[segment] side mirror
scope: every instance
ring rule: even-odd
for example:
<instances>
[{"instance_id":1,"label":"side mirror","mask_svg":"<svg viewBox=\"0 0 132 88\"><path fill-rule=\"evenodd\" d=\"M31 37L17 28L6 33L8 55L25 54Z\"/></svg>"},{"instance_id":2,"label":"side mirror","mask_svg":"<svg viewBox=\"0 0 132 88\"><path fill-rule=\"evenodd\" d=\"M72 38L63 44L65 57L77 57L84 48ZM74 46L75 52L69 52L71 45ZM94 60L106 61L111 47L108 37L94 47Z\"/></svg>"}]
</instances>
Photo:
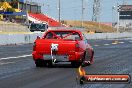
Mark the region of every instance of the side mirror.
<instances>
[{"instance_id":1,"label":"side mirror","mask_svg":"<svg viewBox=\"0 0 132 88\"><path fill-rule=\"evenodd\" d=\"M40 39L40 36L37 36L37 39Z\"/></svg>"}]
</instances>

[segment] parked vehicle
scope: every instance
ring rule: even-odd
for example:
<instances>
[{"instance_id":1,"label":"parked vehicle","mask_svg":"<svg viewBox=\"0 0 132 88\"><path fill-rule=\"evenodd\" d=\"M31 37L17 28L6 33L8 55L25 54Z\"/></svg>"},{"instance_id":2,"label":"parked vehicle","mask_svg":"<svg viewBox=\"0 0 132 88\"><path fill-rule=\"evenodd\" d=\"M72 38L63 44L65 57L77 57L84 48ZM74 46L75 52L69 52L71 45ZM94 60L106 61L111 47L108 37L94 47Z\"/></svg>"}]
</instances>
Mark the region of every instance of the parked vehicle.
<instances>
[{"instance_id":1,"label":"parked vehicle","mask_svg":"<svg viewBox=\"0 0 132 88\"><path fill-rule=\"evenodd\" d=\"M31 23L30 27L29 27L31 32L37 31L41 31L42 32L47 31L48 27L48 24L46 23Z\"/></svg>"},{"instance_id":2,"label":"parked vehicle","mask_svg":"<svg viewBox=\"0 0 132 88\"><path fill-rule=\"evenodd\" d=\"M34 43L33 48L32 57L33 55L33 60L35 61L36 67L47 66L53 66L54 63L63 62L71 62L71 65L75 67L77 67L81 65L84 61L89 61L89 64L91 64L93 63L93 59L94 53L93 49L88 42L88 41L81 31L77 30L50 30L46 32L42 38L38 37L37 38Z\"/></svg>"}]
</instances>

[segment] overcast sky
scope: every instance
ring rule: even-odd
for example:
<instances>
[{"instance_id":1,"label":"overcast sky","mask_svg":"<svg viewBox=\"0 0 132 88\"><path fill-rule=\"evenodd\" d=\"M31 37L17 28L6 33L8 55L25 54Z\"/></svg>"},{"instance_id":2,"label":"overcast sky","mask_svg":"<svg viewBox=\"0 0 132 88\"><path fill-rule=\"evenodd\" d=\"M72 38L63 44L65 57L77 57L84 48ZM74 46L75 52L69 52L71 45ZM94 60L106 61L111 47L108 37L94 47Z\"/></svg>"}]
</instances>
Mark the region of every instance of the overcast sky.
<instances>
[{"instance_id":1,"label":"overcast sky","mask_svg":"<svg viewBox=\"0 0 132 88\"><path fill-rule=\"evenodd\" d=\"M81 20L81 1L83 0L60 0L61 2L61 19L64 20ZM105 22L109 22L116 21L116 16L117 18L116 11L117 10L113 10L113 11L112 13L112 8L113 6L117 6L117 4L122 4L123 2L123 0L100 0L101 2L101 10L100 21ZM43 7L42 5L42 11L45 15L46 14L56 19L58 19L58 0L32 0L33 1L40 3L41 3L41 5L45 4L44 5ZM92 13L93 1L95 0L84 0L85 11L84 12L84 20L86 20L90 21L92 18ZM132 4L132 0L126 0L128 4ZM32 1L30 0L28 0L30 1ZM113 16L112 14L113 12Z\"/></svg>"}]
</instances>

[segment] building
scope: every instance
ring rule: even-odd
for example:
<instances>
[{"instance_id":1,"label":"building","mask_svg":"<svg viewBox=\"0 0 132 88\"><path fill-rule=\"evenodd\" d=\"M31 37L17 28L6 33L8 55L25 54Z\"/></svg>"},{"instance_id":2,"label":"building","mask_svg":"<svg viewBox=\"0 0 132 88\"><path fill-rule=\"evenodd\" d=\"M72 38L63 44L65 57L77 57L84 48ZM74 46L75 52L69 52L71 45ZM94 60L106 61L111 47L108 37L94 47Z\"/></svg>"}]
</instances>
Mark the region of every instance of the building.
<instances>
[{"instance_id":1,"label":"building","mask_svg":"<svg viewBox=\"0 0 132 88\"><path fill-rule=\"evenodd\" d=\"M33 13L41 13L41 7L38 3L34 2L31 2L23 0L0 0L0 2L5 2L9 3L9 5L13 8L18 9L22 11L27 11Z\"/></svg>"},{"instance_id":2,"label":"building","mask_svg":"<svg viewBox=\"0 0 132 88\"><path fill-rule=\"evenodd\" d=\"M0 12L0 16L1 20L10 20L8 21L16 20L14 21L21 22L26 21L27 17L27 14L30 13L41 13L41 7L38 3L34 2L31 2L23 0L0 0L0 8L1 8Z\"/></svg>"},{"instance_id":3,"label":"building","mask_svg":"<svg viewBox=\"0 0 132 88\"><path fill-rule=\"evenodd\" d=\"M120 5L119 8L119 25L120 31L132 31L132 5Z\"/></svg>"},{"instance_id":4,"label":"building","mask_svg":"<svg viewBox=\"0 0 132 88\"><path fill-rule=\"evenodd\" d=\"M1 18L6 19L4 18L8 18L10 21L11 23L13 19L14 21L15 19L15 22L25 23L26 24L32 22L41 22L46 23L50 26L52 27L56 27L61 26L61 23L51 17L50 17L46 15L41 12L41 5L37 4L39 3L34 2L30 2L26 0L0 0L0 7L1 9L0 14Z\"/></svg>"}]
</instances>

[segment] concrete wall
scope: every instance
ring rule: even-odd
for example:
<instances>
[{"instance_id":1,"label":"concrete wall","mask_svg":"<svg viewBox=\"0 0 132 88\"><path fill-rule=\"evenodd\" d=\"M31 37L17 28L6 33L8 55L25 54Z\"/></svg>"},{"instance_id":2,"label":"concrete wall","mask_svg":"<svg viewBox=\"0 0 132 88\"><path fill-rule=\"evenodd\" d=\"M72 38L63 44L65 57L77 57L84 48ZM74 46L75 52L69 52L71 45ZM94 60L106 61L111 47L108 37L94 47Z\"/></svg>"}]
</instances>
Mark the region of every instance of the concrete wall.
<instances>
[{"instance_id":1,"label":"concrete wall","mask_svg":"<svg viewBox=\"0 0 132 88\"><path fill-rule=\"evenodd\" d=\"M37 36L42 36L42 34L40 33L36 33L38 34L0 34L0 45L14 44L22 44L33 43Z\"/></svg>"},{"instance_id":2,"label":"concrete wall","mask_svg":"<svg viewBox=\"0 0 132 88\"><path fill-rule=\"evenodd\" d=\"M41 36L44 34L40 33L36 33L32 34L0 34L0 45L15 44L20 44L23 43L21 44L33 43L37 36ZM88 38L86 39L107 39L122 38L132 38L132 33L97 33L95 34L86 34L84 35Z\"/></svg>"},{"instance_id":3,"label":"concrete wall","mask_svg":"<svg viewBox=\"0 0 132 88\"><path fill-rule=\"evenodd\" d=\"M132 38L132 33L96 33L94 34L86 34L84 35L88 38L86 39L109 39L122 38Z\"/></svg>"}]
</instances>

